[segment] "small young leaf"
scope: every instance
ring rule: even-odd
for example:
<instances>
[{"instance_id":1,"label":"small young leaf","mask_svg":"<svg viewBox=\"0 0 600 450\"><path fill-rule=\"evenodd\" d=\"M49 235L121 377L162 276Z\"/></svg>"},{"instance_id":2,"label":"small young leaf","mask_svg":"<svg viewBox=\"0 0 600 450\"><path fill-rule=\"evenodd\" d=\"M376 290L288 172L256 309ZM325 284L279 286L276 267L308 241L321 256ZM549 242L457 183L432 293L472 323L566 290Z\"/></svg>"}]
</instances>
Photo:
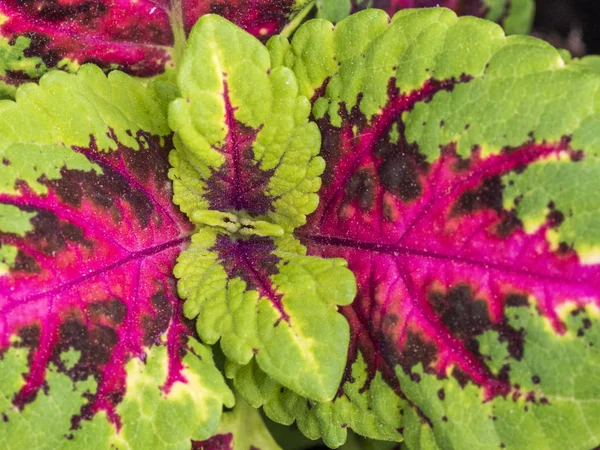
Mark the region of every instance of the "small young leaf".
<instances>
[{"instance_id":1,"label":"small young leaf","mask_svg":"<svg viewBox=\"0 0 600 450\"><path fill-rule=\"evenodd\" d=\"M349 338L347 321L337 312L337 305L347 305L355 295L355 282L344 261L339 259L326 260L304 256L304 249L290 234L317 205L323 159L316 156L320 143L317 125L308 122L310 103L299 95L294 75L289 68L271 69L269 53L258 40L219 16L202 17L191 33L178 78L181 96L170 105L169 121L175 135L176 150L169 156L173 166L170 175L174 182L174 201L199 226L190 248L182 253L175 269L180 297L186 299L184 312L187 318L197 318L197 330L203 341L212 344L221 338L221 347L229 360L242 365L248 364L255 354L260 367L271 377L302 396L321 401L330 400L335 394L345 365Z\"/></svg>"},{"instance_id":2,"label":"small young leaf","mask_svg":"<svg viewBox=\"0 0 600 450\"><path fill-rule=\"evenodd\" d=\"M321 434L328 445L340 446L346 425L354 427L363 420L345 421L341 406L357 391L388 407L394 422L355 430L377 439L396 432L396 440L404 439L408 448L592 448L600 443L600 423L594 407L600 399L594 368L600 361L596 339L600 301L600 199L597 180L600 172L600 77L591 64L565 62L557 51L542 41L518 36L506 37L499 26L470 16L459 19L450 10L433 9L398 12L389 23L384 12L373 10L358 13L334 26L322 20L309 21L298 30L291 44L279 37L268 42L274 64L294 69L301 93L312 99L312 114L321 131L326 164L318 208L294 234L313 256L345 258L358 281L357 299L340 311L349 319L352 339L348 366L336 399L325 406L334 412L320 419L319 407L306 410L286 393L276 394L255 372L239 389L255 406L263 404L275 419L289 424L294 418L311 437ZM378 376L389 384L388 391L372 392ZM356 383L355 370L366 365L367 379Z\"/></svg>"},{"instance_id":3,"label":"small young leaf","mask_svg":"<svg viewBox=\"0 0 600 450\"><path fill-rule=\"evenodd\" d=\"M56 71L42 77L39 84L25 84L17 90L16 101L0 100L0 347L3 356L0 360L0 447L5 448L155 448L158 442L166 448L178 448L208 437L217 429L223 405L233 406L233 396L213 362L210 350L196 342L184 322L172 272L176 257L188 241L192 226L172 203L167 157L172 144L163 101L155 98L154 91L119 71L106 76L95 66L83 66L76 76Z\"/></svg>"}]
</instances>

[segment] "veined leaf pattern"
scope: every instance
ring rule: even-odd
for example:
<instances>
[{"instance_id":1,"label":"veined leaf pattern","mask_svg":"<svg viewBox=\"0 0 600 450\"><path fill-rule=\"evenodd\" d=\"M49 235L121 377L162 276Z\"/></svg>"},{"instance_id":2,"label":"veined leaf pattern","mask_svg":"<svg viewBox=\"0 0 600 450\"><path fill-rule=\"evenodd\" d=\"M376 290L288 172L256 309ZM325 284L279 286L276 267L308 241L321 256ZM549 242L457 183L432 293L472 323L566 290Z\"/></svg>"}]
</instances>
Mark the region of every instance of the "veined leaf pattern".
<instances>
[{"instance_id":1,"label":"veined leaf pattern","mask_svg":"<svg viewBox=\"0 0 600 450\"><path fill-rule=\"evenodd\" d=\"M306 222L306 215L316 209L324 159L317 157L321 140L316 125L309 122L310 104L307 98L298 95L298 86L291 70L283 67L271 69L269 52L258 40L219 16L208 15L200 19L192 31L178 78L181 97L170 103L169 122L175 133L176 150L169 155L173 168L169 174L174 181L174 200L198 227L190 247L180 255L174 274L179 278L178 292L185 301L184 314L197 322L196 330L203 341L214 345L218 340L229 363L245 366L254 358L270 377L301 395L319 401L327 401L334 397L345 366L349 336L348 323L337 311L337 305L349 304L355 293L355 282L344 260L309 257L302 246L292 235L293 230Z\"/></svg>"},{"instance_id":2,"label":"veined leaf pattern","mask_svg":"<svg viewBox=\"0 0 600 450\"><path fill-rule=\"evenodd\" d=\"M160 441L165 448L178 448L209 437L217 428L223 405L233 406L233 396L212 360L211 351L196 341L183 318L172 271L177 256L189 240L192 226L171 202L172 188L167 176L171 134L166 121L166 106L158 85L149 88L119 71L106 77L98 67L84 66L76 76L56 71L41 78L39 85L27 84L18 89L16 99L0 101L0 180L0 346L3 355L0 361L0 406L2 417L0 443L3 448L152 448Z\"/></svg>"},{"instance_id":3,"label":"veined leaf pattern","mask_svg":"<svg viewBox=\"0 0 600 450\"><path fill-rule=\"evenodd\" d=\"M596 225L600 212L597 183L600 78L590 65L565 63L556 50L543 42L525 37L505 37L499 26L473 18L460 18L446 9L401 11L390 21L383 11L364 11L334 26L318 19L301 26L291 43L277 36L269 42L273 60L295 71L302 93L312 99L312 114L321 131L326 164L318 209L295 234L314 256L345 258L357 279L358 295L353 303L340 309L352 325L349 364L337 397L331 404L306 407L299 402L272 394L264 384L246 390L246 395L280 422L295 420L311 436L323 435L328 445L339 445L345 439L344 426L362 426L356 412L361 406L357 390L380 404L390 401L387 413L394 421L360 429L360 434L389 439L394 430L410 449L434 444L441 448L592 448L600 441L600 427L593 412L599 396L591 384L598 360L596 311L600 301L599 237ZM391 390L372 394L374 380L384 379ZM367 373L358 386L354 373ZM552 428L562 420L566 428Z\"/></svg>"}]
</instances>

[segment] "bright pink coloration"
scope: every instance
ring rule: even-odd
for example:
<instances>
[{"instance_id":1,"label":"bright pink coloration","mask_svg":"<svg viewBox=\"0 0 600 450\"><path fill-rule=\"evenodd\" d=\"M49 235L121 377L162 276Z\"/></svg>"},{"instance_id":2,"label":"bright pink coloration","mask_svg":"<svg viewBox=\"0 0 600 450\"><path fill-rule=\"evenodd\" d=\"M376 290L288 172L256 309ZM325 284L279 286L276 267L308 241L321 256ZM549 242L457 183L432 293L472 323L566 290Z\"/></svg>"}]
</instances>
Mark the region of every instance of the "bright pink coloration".
<instances>
[{"instance_id":1,"label":"bright pink coloration","mask_svg":"<svg viewBox=\"0 0 600 450\"><path fill-rule=\"evenodd\" d=\"M56 67L64 57L82 64L90 62L107 69L116 68L138 76L151 76L162 72L170 60L171 48L174 44L170 16L175 13L169 0L74 0L66 2L59 0L4 0L0 5L0 13L10 19L0 25L0 35L15 41L18 36L28 37L32 41L24 56L39 56L48 68ZM265 39L281 30L293 12L291 0L258 0L238 2L218 0L182 0L182 10L185 31L189 32L200 16L209 13L220 14L252 34ZM29 79L24 72L8 72L1 81L16 84Z\"/></svg>"},{"instance_id":2,"label":"bright pink coloration","mask_svg":"<svg viewBox=\"0 0 600 450\"><path fill-rule=\"evenodd\" d=\"M0 7L0 12L10 19L0 26L0 34L15 40L17 36L27 36L33 41L25 56L40 56L48 68L54 68L63 57L83 63L93 62L107 68L113 65L130 73L141 76L149 76L162 72L169 58L169 47L173 45L173 37L170 27L167 0L159 2L148 0L133 2L129 0L80 0L66 3L55 0L35 0L31 1L5 0Z\"/></svg>"},{"instance_id":3,"label":"bright pink coloration","mask_svg":"<svg viewBox=\"0 0 600 450\"><path fill-rule=\"evenodd\" d=\"M101 168L102 174L63 170L61 179L47 182L48 194L38 196L22 183L16 195L0 194L0 203L13 205L37 215L31 220L34 229L23 237L12 234L0 234L0 243L16 246L19 250L15 267L0 279L0 348L8 347L11 336L17 334L31 350L30 372L25 375L27 382L14 402L20 406L31 400L43 385L48 364L52 363L76 381L92 376L98 381L98 392L81 413L81 418L89 417L99 410L105 410L116 424L120 422L114 410L125 390L125 363L133 357L145 358L145 347L161 344L161 336L165 333L169 357L169 376L163 389L168 390L174 382L183 381L181 357L189 331L182 321L181 307L172 273L176 258L188 240L192 227L173 204L171 186L167 176L167 151L171 145L168 139L165 147L160 147L158 137L139 136L144 148L136 151L122 147L111 153L97 152L93 140L89 148L76 149ZM81 351L81 360L72 368L64 368L59 355L69 347Z\"/></svg>"},{"instance_id":4,"label":"bright pink coloration","mask_svg":"<svg viewBox=\"0 0 600 450\"><path fill-rule=\"evenodd\" d=\"M187 31L191 29L198 17L210 13L217 14L224 17L255 36L264 40L275 34L279 33L287 23L290 17L294 12L294 0L183 0L185 26Z\"/></svg>"},{"instance_id":5,"label":"bright pink coloration","mask_svg":"<svg viewBox=\"0 0 600 450\"><path fill-rule=\"evenodd\" d=\"M532 296L541 314L547 318L559 334L565 330L557 314L558 307L568 301L600 304L600 265L582 265L576 253L564 245L552 250L546 238L548 228L559 225L550 214L547 224L533 234L526 234L515 213L503 209L501 175L520 169L531 163L563 153L578 161L581 156L570 148L568 139L554 143L527 142L518 148L503 150L499 155L483 158L476 148L468 160L458 158L451 144L434 163L427 163L416 144L408 144L403 135L402 112L411 109L416 101L427 101L435 91L451 89L451 83L428 82L421 90L400 97L391 90L389 104L369 124L356 107L344 116L341 129L328 125L327 118L320 120L327 164L319 207L298 234L312 255L346 258L357 279L359 292L353 304L341 309L351 324L353 343L350 360L359 349L368 360L372 375L379 369L391 383L397 384L394 368L399 365L417 381L419 377L410 370L421 362L425 371L445 375L452 373L462 385L469 379L484 388L487 398L511 391L509 372L493 375L479 351L475 337L490 329L497 331L514 359L522 359L524 332L509 327L505 319L505 307L527 304L527 297ZM388 132L395 121L400 132L400 141L392 144Z\"/></svg>"}]
</instances>

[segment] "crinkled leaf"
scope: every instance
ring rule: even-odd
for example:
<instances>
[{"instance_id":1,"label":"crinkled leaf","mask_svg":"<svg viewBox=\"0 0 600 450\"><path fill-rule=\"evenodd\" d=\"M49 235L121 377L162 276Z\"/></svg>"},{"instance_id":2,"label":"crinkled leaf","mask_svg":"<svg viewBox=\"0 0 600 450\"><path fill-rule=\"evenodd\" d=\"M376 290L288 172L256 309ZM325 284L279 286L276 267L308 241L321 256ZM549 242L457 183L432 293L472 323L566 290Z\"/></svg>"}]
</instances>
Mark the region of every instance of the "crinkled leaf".
<instances>
[{"instance_id":1,"label":"crinkled leaf","mask_svg":"<svg viewBox=\"0 0 600 450\"><path fill-rule=\"evenodd\" d=\"M271 70L269 52L258 40L219 16L202 17L192 31L178 77L181 96L170 105L169 121L175 135L176 151L171 153L174 200L198 227L190 248L182 253L175 268L180 296L185 299L184 314L189 318L197 318L197 330L203 341L212 344L220 339L223 352L230 361L244 366L255 356L259 365L269 376L303 396L319 400L329 400L334 396L344 368L349 338L347 321L337 312L337 305L349 304L355 293L355 282L344 261L303 256L305 249L290 235L294 228L305 223L305 216L316 208L324 159L317 157L320 141L316 124L307 122L310 108L308 99L299 95L293 71L285 67ZM338 288L331 293L332 284Z\"/></svg>"},{"instance_id":2,"label":"crinkled leaf","mask_svg":"<svg viewBox=\"0 0 600 450\"><path fill-rule=\"evenodd\" d=\"M242 396L255 408L263 407L267 416L274 421L282 424L289 425L296 421L298 428L308 437L313 440L322 437L326 444L333 448L345 443L348 428L362 435L390 441L399 441L398 425L402 408L406 406L401 399L378 371L372 376L368 365L359 352L353 363L347 367L344 379L350 381L344 384L343 389L338 391L335 400L328 402L320 402L306 399L267 376L255 362L242 366L229 362L226 367L226 376L231 378Z\"/></svg>"},{"instance_id":3,"label":"crinkled leaf","mask_svg":"<svg viewBox=\"0 0 600 450\"><path fill-rule=\"evenodd\" d=\"M49 69L57 67L67 70L75 70L83 63L92 62L106 69L119 69L138 76L153 76L172 66L175 41L174 31L183 35L189 31L200 16L209 13L217 13L227 18L253 34L265 38L279 32L298 11L308 2L304 0L261 0L252 2L220 0L81 0L65 2L57 0L5 0L0 5L0 98L12 95L16 86L24 81L38 78Z\"/></svg>"},{"instance_id":4,"label":"crinkled leaf","mask_svg":"<svg viewBox=\"0 0 600 450\"><path fill-rule=\"evenodd\" d=\"M155 97L155 88L147 88L121 72L114 72L107 77L95 66L83 66L77 76L55 71L42 77L39 85L27 84L18 89L16 99L0 101L0 347L3 353L0 362L0 447L5 448L155 448L180 448L191 445L190 439L207 439L217 428L223 404L231 406L234 398L212 361L210 350L194 341L182 315L172 271L177 256L188 240L192 227L171 202L172 190L167 175L171 139L166 117L166 102Z\"/></svg>"},{"instance_id":5,"label":"crinkled leaf","mask_svg":"<svg viewBox=\"0 0 600 450\"><path fill-rule=\"evenodd\" d=\"M527 0L439 0L317 0L318 17L335 22L342 20L351 13L368 8L376 8L384 10L391 15L403 9L412 8L420 8L440 6L454 10L459 15L471 15L488 19L500 23L508 34L526 34L530 32L535 10L535 0Z\"/></svg>"},{"instance_id":6,"label":"crinkled leaf","mask_svg":"<svg viewBox=\"0 0 600 450\"><path fill-rule=\"evenodd\" d=\"M311 255L346 259L358 282L358 292L353 304L340 309L350 322L352 340L347 370L335 401L310 408L288 392L280 393L254 373L240 389L254 405L264 404L268 415L287 423L294 420L313 437L322 434L328 445L341 445L348 425L373 438L404 439L408 448L514 448L591 449L600 443L597 378L600 292L600 202L598 178L600 171L600 77L591 64L566 64L557 51L540 40L517 36L507 38L496 24L469 17L459 19L447 9L400 11L389 24L387 14L373 10L356 14L334 26L322 20L309 21L297 31L291 44L279 37L269 41L273 62L294 69L301 93L312 99L312 113L321 130L326 164L318 209L296 233ZM367 400L384 406L389 421L370 424L363 417ZM387 382L388 390L380 389L379 380Z\"/></svg>"},{"instance_id":7,"label":"crinkled leaf","mask_svg":"<svg viewBox=\"0 0 600 450\"><path fill-rule=\"evenodd\" d=\"M250 449L263 450L281 450L281 448L271 435L262 418L259 411L249 405L241 398L236 395L236 406L232 411L224 413L220 426L216 434L207 440L193 442L192 450L246 450Z\"/></svg>"}]
</instances>

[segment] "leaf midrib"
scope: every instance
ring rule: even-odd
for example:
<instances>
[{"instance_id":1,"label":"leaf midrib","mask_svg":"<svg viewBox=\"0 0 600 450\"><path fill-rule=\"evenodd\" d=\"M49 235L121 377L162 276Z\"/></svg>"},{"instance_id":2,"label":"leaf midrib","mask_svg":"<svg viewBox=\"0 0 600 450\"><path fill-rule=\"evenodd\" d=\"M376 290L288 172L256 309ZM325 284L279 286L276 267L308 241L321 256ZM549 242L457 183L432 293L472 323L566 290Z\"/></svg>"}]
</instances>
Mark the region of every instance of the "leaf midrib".
<instances>
[{"instance_id":1,"label":"leaf midrib","mask_svg":"<svg viewBox=\"0 0 600 450\"><path fill-rule=\"evenodd\" d=\"M580 279L572 279L568 277L561 277L530 270L520 267L515 267L491 261L484 261L457 255L450 255L425 249L418 249L396 244L382 244L373 242L326 236L309 233L297 233L302 240L308 240L320 245L342 247L395 256L412 257L421 257L470 265L488 270L514 274L520 276L526 276L536 278L551 283L572 285L580 287L582 283L600 289L600 279L597 283L592 280Z\"/></svg>"},{"instance_id":2,"label":"leaf midrib","mask_svg":"<svg viewBox=\"0 0 600 450\"><path fill-rule=\"evenodd\" d=\"M0 311L0 315L5 314L15 307L19 307L26 303L45 297L63 293L73 287L82 284L88 280L111 271L124 265L130 262L151 257L164 251L174 248L183 244L190 239L191 233L172 240L134 252L129 253L126 257L112 263L87 273L77 278L73 279L54 288L40 292L33 293L21 298L14 302L7 308Z\"/></svg>"}]
</instances>

